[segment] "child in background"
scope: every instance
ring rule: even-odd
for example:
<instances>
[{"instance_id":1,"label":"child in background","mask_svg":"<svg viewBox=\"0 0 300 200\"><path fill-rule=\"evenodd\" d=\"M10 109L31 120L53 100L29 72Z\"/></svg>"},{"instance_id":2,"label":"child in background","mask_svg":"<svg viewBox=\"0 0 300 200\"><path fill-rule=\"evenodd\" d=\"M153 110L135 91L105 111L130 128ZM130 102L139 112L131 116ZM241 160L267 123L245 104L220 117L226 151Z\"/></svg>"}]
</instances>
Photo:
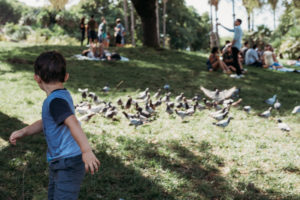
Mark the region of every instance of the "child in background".
<instances>
[{"instance_id":1,"label":"child in background","mask_svg":"<svg viewBox=\"0 0 300 200\"><path fill-rule=\"evenodd\" d=\"M47 159L49 163L49 176L48 199L74 200L78 199L81 183L84 177L85 171L90 171L92 175L98 170L100 163L94 154L82 129L75 115L73 100L69 92L64 87L63 83L68 80L69 75L66 71L66 61L62 55L54 51L42 53L36 60L34 66L35 73L34 78L41 89L46 93L47 97L44 101L42 108L42 119L41 119L22 129L13 132L9 139L11 144L15 145L18 140L24 137L44 132L48 147L47 154Z\"/></svg>"}]
</instances>

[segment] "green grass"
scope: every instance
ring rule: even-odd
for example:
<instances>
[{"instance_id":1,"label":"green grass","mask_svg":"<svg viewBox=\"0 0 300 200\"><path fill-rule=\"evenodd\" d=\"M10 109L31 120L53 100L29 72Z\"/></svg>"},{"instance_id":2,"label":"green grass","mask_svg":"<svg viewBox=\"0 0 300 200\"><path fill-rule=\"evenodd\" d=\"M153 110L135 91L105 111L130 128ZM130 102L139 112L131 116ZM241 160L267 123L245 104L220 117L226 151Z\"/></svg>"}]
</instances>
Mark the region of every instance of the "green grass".
<instances>
[{"instance_id":1,"label":"green grass","mask_svg":"<svg viewBox=\"0 0 300 200\"><path fill-rule=\"evenodd\" d=\"M221 129L212 125L213 120L208 116L209 110L198 112L185 123L176 117L170 117L160 108L157 120L136 129L128 125L128 121L120 114L118 123L96 115L89 123L82 123L82 127L87 134L95 152L102 163L100 170L95 176L87 175L81 188L80 199L103 199L107 200L156 199L194 200L203 199L300 199L300 115L291 115L291 109L300 103L300 75L295 73L282 73L248 67L248 73L245 78L239 80L231 79L223 73L207 73L206 68L206 55L202 54L165 50L157 51L144 48L119 49L121 55L130 58L130 62L96 62L75 60L72 56L83 49L77 46L34 46L12 43L1 43L0 52L0 150L0 199L45 199L47 195L48 173L46 158L46 144L42 134L19 141L16 147L10 146L7 141L11 132L33 122L41 117L41 106L45 95L33 80L33 62L40 53L47 50L58 50L66 57L70 76L66 86L71 92L76 104L82 99L76 89L88 87L103 99L115 102L120 96L124 101L128 95L136 96L137 92L149 87L152 94L166 83L170 84L173 97L184 91L188 98L197 93L201 94L199 86L224 89L235 85L241 88L242 105L251 105L254 111L249 116L238 108L232 108L231 115L235 118L227 128ZM263 101L276 93L282 104L281 111L272 111L272 119L262 119L256 115L268 107ZM279 117L291 126L292 130L289 134L277 130L276 119ZM113 89L108 95L101 92L102 87L107 84ZM121 81L125 81L117 91L113 88Z\"/></svg>"}]
</instances>

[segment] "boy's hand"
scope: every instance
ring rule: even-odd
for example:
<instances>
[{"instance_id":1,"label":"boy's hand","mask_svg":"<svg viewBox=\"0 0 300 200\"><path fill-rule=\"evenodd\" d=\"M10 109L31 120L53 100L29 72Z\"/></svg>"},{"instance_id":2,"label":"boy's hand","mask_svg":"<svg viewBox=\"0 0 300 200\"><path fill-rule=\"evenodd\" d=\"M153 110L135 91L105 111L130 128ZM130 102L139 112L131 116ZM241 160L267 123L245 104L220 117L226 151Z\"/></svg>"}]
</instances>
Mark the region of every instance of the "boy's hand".
<instances>
[{"instance_id":1,"label":"boy's hand","mask_svg":"<svg viewBox=\"0 0 300 200\"><path fill-rule=\"evenodd\" d=\"M17 140L23 137L24 135L24 131L22 130L16 130L18 131L14 131L10 136L9 140L11 144L16 145Z\"/></svg>"},{"instance_id":2,"label":"boy's hand","mask_svg":"<svg viewBox=\"0 0 300 200\"><path fill-rule=\"evenodd\" d=\"M92 151L89 151L82 153L82 159L85 164L85 168L86 172L90 171L92 175L96 172L97 172L100 165L100 162L96 157Z\"/></svg>"}]
</instances>

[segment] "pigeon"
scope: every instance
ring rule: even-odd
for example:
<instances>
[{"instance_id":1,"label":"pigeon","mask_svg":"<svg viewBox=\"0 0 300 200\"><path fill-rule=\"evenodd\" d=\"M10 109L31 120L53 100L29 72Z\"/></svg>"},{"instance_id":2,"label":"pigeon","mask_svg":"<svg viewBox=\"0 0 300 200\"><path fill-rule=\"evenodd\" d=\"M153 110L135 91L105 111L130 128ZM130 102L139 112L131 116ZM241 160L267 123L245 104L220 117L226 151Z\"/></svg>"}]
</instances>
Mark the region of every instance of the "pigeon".
<instances>
[{"instance_id":1,"label":"pigeon","mask_svg":"<svg viewBox=\"0 0 300 200\"><path fill-rule=\"evenodd\" d=\"M154 104L155 107L157 107L161 105L162 103L162 97L160 97L159 100L157 100Z\"/></svg>"},{"instance_id":2,"label":"pigeon","mask_svg":"<svg viewBox=\"0 0 300 200\"><path fill-rule=\"evenodd\" d=\"M153 98L158 99L160 97L161 93L161 89L157 89L159 90L154 94Z\"/></svg>"},{"instance_id":3,"label":"pigeon","mask_svg":"<svg viewBox=\"0 0 300 200\"><path fill-rule=\"evenodd\" d=\"M292 114L300 113L300 106L296 106L296 108L295 106L292 112Z\"/></svg>"},{"instance_id":4,"label":"pigeon","mask_svg":"<svg viewBox=\"0 0 300 200\"><path fill-rule=\"evenodd\" d=\"M174 102L168 102L165 104L171 108L174 108L175 104Z\"/></svg>"},{"instance_id":5,"label":"pigeon","mask_svg":"<svg viewBox=\"0 0 300 200\"><path fill-rule=\"evenodd\" d=\"M162 98L162 102L169 102L170 100L170 98L171 92L169 92Z\"/></svg>"},{"instance_id":6,"label":"pigeon","mask_svg":"<svg viewBox=\"0 0 300 200\"><path fill-rule=\"evenodd\" d=\"M81 102L73 107L75 107L75 109L79 107L84 107L89 105L89 102L85 101L83 101Z\"/></svg>"},{"instance_id":7,"label":"pigeon","mask_svg":"<svg viewBox=\"0 0 300 200\"><path fill-rule=\"evenodd\" d=\"M170 89L170 85L166 84L165 84L163 88L166 90L169 90Z\"/></svg>"},{"instance_id":8,"label":"pigeon","mask_svg":"<svg viewBox=\"0 0 300 200\"><path fill-rule=\"evenodd\" d=\"M177 108L182 108L183 107L183 103L181 102L179 103L178 103L174 106Z\"/></svg>"},{"instance_id":9,"label":"pigeon","mask_svg":"<svg viewBox=\"0 0 300 200\"><path fill-rule=\"evenodd\" d=\"M187 111L179 111L176 109L175 108L175 112L183 121L184 118L188 116L189 115L185 112Z\"/></svg>"},{"instance_id":10,"label":"pigeon","mask_svg":"<svg viewBox=\"0 0 300 200\"><path fill-rule=\"evenodd\" d=\"M227 99L223 101L223 106L226 107L230 104L231 104L235 101L232 99Z\"/></svg>"},{"instance_id":11,"label":"pigeon","mask_svg":"<svg viewBox=\"0 0 300 200\"><path fill-rule=\"evenodd\" d=\"M106 93L109 92L110 88L108 86L104 86L102 89L102 91Z\"/></svg>"},{"instance_id":12,"label":"pigeon","mask_svg":"<svg viewBox=\"0 0 300 200\"><path fill-rule=\"evenodd\" d=\"M90 111L95 113L99 113L99 112L103 111L103 109L107 106L104 104L100 104L102 105L92 106L90 109Z\"/></svg>"},{"instance_id":13,"label":"pigeon","mask_svg":"<svg viewBox=\"0 0 300 200\"><path fill-rule=\"evenodd\" d=\"M92 112L91 112L85 115L83 115L83 116L78 118L79 121L88 121L96 114Z\"/></svg>"},{"instance_id":14,"label":"pigeon","mask_svg":"<svg viewBox=\"0 0 300 200\"><path fill-rule=\"evenodd\" d=\"M174 111L173 111L171 107L167 104L166 111L169 115L172 115Z\"/></svg>"},{"instance_id":15,"label":"pigeon","mask_svg":"<svg viewBox=\"0 0 300 200\"><path fill-rule=\"evenodd\" d=\"M277 100L279 99L277 99L274 105L274 108L278 110L280 109L281 105L281 103Z\"/></svg>"},{"instance_id":16,"label":"pigeon","mask_svg":"<svg viewBox=\"0 0 300 200\"><path fill-rule=\"evenodd\" d=\"M126 103L125 108L125 109L129 109L131 107L132 101L132 99L129 95L129 98Z\"/></svg>"},{"instance_id":17,"label":"pigeon","mask_svg":"<svg viewBox=\"0 0 300 200\"><path fill-rule=\"evenodd\" d=\"M273 105L275 102L277 97L276 93L274 96L266 100L265 99L265 103L270 104L268 105Z\"/></svg>"},{"instance_id":18,"label":"pigeon","mask_svg":"<svg viewBox=\"0 0 300 200\"><path fill-rule=\"evenodd\" d=\"M215 101L216 102L221 102L225 100L226 99L230 98L232 96L236 89L236 87L232 87L231 89L220 91L217 89L214 91L209 90L201 86L200 88L207 97Z\"/></svg>"},{"instance_id":19,"label":"pigeon","mask_svg":"<svg viewBox=\"0 0 300 200\"><path fill-rule=\"evenodd\" d=\"M267 118L271 116L271 113L272 107L269 107L268 110L267 110L260 114L258 115L261 117Z\"/></svg>"},{"instance_id":20,"label":"pigeon","mask_svg":"<svg viewBox=\"0 0 300 200\"><path fill-rule=\"evenodd\" d=\"M98 96L96 94L93 99L94 103L97 105L103 103L105 102L101 100L100 100Z\"/></svg>"},{"instance_id":21,"label":"pigeon","mask_svg":"<svg viewBox=\"0 0 300 200\"><path fill-rule=\"evenodd\" d=\"M83 99L85 99L87 97L88 93L86 92L88 92L88 88L83 89L79 88L78 87L78 91L81 92L82 98Z\"/></svg>"},{"instance_id":22,"label":"pigeon","mask_svg":"<svg viewBox=\"0 0 300 200\"><path fill-rule=\"evenodd\" d=\"M175 99L177 102L181 102L183 98L184 93L181 93L180 95L175 98Z\"/></svg>"},{"instance_id":23,"label":"pigeon","mask_svg":"<svg viewBox=\"0 0 300 200\"><path fill-rule=\"evenodd\" d=\"M139 93L139 97L138 95L137 99L145 99L147 96L149 92L149 88L146 88L145 91Z\"/></svg>"},{"instance_id":24,"label":"pigeon","mask_svg":"<svg viewBox=\"0 0 300 200\"><path fill-rule=\"evenodd\" d=\"M283 131L289 132L291 130L289 126L285 123L283 123L281 119L279 119L277 120L278 124L278 128L282 130Z\"/></svg>"},{"instance_id":25,"label":"pigeon","mask_svg":"<svg viewBox=\"0 0 300 200\"><path fill-rule=\"evenodd\" d=\"M113 108L108 109L104 116L107 118L113 118L116 114L117 116L118 111L114 108L116 107L111 107Z\"/></svg>"},{"instance_id":26,"label":"pigeon","mask_svg":"<svg viewBox=\"0 0 300 200\"><path fill-rule=\"evenodd\" d=\"M89 92L88 94L88 98L89 96L90 98L95 99L93 98L97 95L93 92Z\"/></svg>"},{"instance_id":27,"label":"pigeon","mask_svg":"<svg viewBox=\"0 0 300 200\"><path fill-rule=\"evenodd\" d=\"M196 104L187 110L186 109L186 114L190 116L194 114L196 110L197 105L198 107L198 102L196 102Z\"/></svg>"},{"instance_id":28,"label":"pigeon","mask_svg":"<svg viewBox=\"0 0 300 200\"><path fill-rule=\"evenodd\" d=\"M130 118L130 114L129 116L125 111L121 112L124 114L126 118L130 121L129 125L134 125L136 127L142 125L143 125L144 122L140 119L139 118L131 117Z\"/></svg>"},{"instance_id":29,"label":"pigeon","mask_svg":"<svg viewBox=\"0 0 300 200\"><path fill-rule=\"evenodd\" d=\"M233 117L228 117L228 118L223 120L216 123L215 122L212 124L220 127L224 127L223 128L227 126L229 125L227 124L229 124L231 119L233 119Z\"/></svg>"},{"instance_id":30,"label":"pigeon","mask_svg":"<svg viewBox=\"0 0 300 200\"><path fill-rule=\"evenodd\" d=\"M145 106L145 110L151 114L155 113L154 112L154 111L147 103Z\"/></svg>"},{"instance_id":31,"label":"pigeon","mask_svg":"<svg viewBox=\"0 0 300 200\"><path fill-rule=\"evenodd\" d=\"M146 111L142 111L144 110L140 107L138 109L138 113L142 116L146 118L150 118L151 116L152 115L148 112Z\"/></svg>"},{"instance_id":32,"label":"pigeon","mask_svg":"<svg viewBox=\"0 0 300 200\"><path fill-rule=\"evenodd\" d=\"M217 114L216 115L212 115L213 118L219 121L224 119L228 114L229 113L227 110L226 112Z\"/></svg>"},{"instance_id":33,"label":"pigeon","mask_svg":"<svg viewBox=\"0 0 300 200\"><path fill-rule=\"evenodd\" d=\"M84 115L88 113L89 113L90 106L88 105L89 106L77 107L76 110L79 114Z\"/></svg>"},{"instance_id":34,"label":"pigeon","mask_svg":"<svg viewBox=\"0 0 300 200\"><path fill-rule=\"evenodd\" d=\"M242 98L239 99L231 104L231 105L235 107L239 105L242 101Z\"/></svg>"},{"instance_id":35,"label":"pigeon","mask_svg":"<svg viewBox=\"0 0 300 200\"><path fill-rule=\"evenodd\" d=\"M250 113L251 109L251 106L244 106L243 109L245 112Z\"/></svg>"},{"instance_id":36,"label":"pigeon","mask_svg":"<svg viewBox=\"0 0 300 200\"><path fill-rule=\"evenodd\" d=\"M201 96L197 94L192 98L192 101L198 101L198 103L201 99Z\"/></svg>"}]
</instances>

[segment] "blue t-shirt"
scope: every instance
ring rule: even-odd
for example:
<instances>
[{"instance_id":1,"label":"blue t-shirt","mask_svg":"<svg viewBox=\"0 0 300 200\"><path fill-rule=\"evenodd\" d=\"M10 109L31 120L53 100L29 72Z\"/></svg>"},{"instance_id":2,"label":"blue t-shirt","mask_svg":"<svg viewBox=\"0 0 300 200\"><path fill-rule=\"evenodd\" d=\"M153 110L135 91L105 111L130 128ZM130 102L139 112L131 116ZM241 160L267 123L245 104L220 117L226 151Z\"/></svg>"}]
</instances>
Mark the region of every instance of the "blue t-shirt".
<instances>
[{"instance_id":1,"label":"blue t-shirt","mask_svg":"<svg viewBox=\"0 0 300 200\"><path fill-rule=\"evenodd\" d=\"M75 113L73 101L71 96L69 92L65 89L60 89L58 90L54 90L44 101L42 109L42 113L43 129L48 146L47 155L47 159L49 162L79 155L82 153L79 146L71 134L70 129L62 122L67 118Z\"/></svg>"}]
</instances>

